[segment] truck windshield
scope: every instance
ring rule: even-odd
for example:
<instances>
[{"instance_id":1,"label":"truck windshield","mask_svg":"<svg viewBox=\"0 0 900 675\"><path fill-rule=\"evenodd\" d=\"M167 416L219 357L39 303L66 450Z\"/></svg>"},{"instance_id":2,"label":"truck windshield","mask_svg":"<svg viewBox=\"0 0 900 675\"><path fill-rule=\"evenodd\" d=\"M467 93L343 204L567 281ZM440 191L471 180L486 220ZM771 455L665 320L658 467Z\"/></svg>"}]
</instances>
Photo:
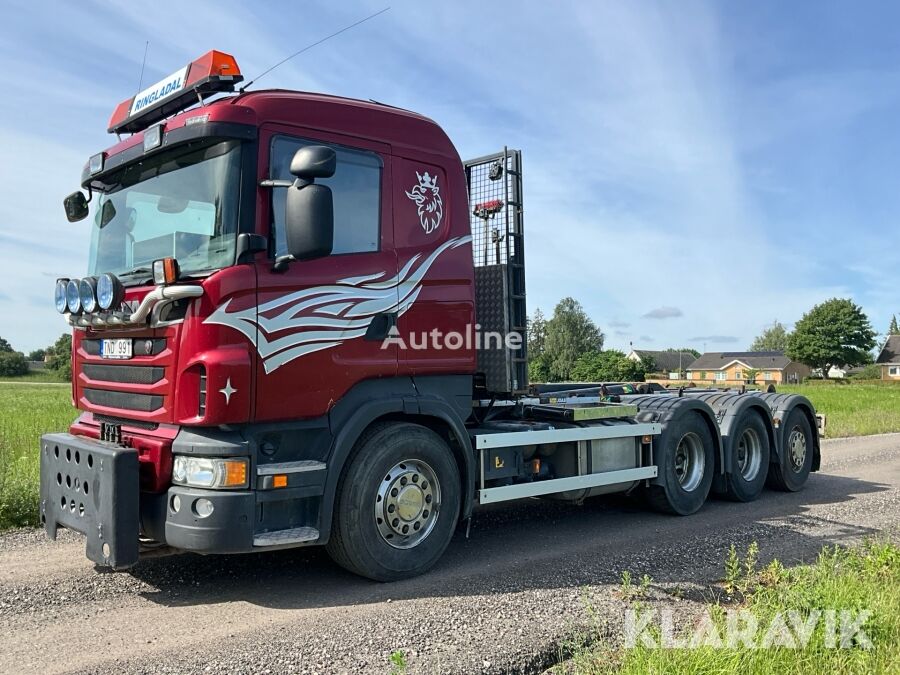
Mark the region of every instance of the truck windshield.
<instances>
[{"instance_id":1,"label":"truck windshield","mask_svg":"<svg viewBox=\"0 0 900 675\"><path fill-rule=\"evenodd\" d=\"M221 268L233 264L238 223L238 202L240 171L240 143L236 141L205 141L158 153L146 159L128 165L118 172L103 177L102 183L92 182L92 187L100 192L92 214L92 231L89 268L92 275L111 272L122 277L125 284L146 281L152 261L167 257L176 257L182 274L189 276Z\"/></svg>"}]
</instances>

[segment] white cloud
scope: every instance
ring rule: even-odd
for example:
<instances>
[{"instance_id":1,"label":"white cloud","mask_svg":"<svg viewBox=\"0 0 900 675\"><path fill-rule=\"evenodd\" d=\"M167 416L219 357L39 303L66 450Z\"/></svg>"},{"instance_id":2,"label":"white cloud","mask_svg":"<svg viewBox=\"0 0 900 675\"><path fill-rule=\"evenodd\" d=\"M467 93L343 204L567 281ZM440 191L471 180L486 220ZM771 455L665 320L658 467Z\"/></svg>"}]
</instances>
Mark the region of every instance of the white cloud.
<instances>
[{"instance_id":1,"label":"white cloud","mask_svg":"<svg viewBox=\"0 0 900 675\"><path fill-rule=\"evenodd\" d=\"M563 295L576 296L601 327L616 328L610 346L625 347L629 335L652 337L659 346L680 346L699 334L748 344L772 315L791 323L816 302L855 291L879 328L895 310L899 263L872 265L866 255L882 248L877 239L860 238L860 248L841 252L848 258L840 276L808 241L785 238L785 225L772 219L762 200L795 188L764 153L808 126L823 136L845 128L855 117L887 102L885 80L864 71L807 75L801 72L749 82L734 68L736 57L753 49L725 32L715 6L693 3L612 3L533 5L526 13L500 3L481 3L475 21L470 7L410 2L289 62L266 77L260 87L293 87L374 99L420 111L441 123L464 156L480 155L506 145L524 150L527 278L530 309L550 310ZM0 214L4 248L16 253L0 273L4 295L0 307L27 315L3 334L22 350L51 342L63 327L49 303L54 276L81 273L86 265L87 227L65 223L59 202L76 186L84 159L110 141L104 127L112 107L135 90L145 39L152 40L145 83L154 81L210 47L233 52L249 78L303 46L382 7L368 1L354 6L162 4L150 13L142 6L106 2L89 8L61 3L49 20L43 5L19 8L7 47L0 46L0 79L10 103L0 113L0 143L6 159L0 172ZM642 317L649 307L679 309L664 322ZM70 60L59 58L66 40L77 41Z\"/></svg>"}]
</instances>

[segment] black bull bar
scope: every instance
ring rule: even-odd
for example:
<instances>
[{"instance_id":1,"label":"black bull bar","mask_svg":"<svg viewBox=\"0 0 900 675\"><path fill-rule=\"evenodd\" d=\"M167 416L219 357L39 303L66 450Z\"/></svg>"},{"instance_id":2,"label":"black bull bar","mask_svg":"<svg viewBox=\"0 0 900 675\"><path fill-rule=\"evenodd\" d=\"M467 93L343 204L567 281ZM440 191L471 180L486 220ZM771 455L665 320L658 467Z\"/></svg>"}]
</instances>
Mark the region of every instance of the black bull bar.
<instances>
[{"instance_id":1,"label":"black bull bar","mask_svg":"<svg viewBox=\"0 0 900 675\"><path fill-rule=\"evenodd\" d=\"M139 474L137 450L63 433L42 435L40 458L40 515L48 537L55 540L58 527L63 527L86 534L86 555L92 562L117 569L128 568L137 563L139 542Z\"/></svg>"}]
</instances>

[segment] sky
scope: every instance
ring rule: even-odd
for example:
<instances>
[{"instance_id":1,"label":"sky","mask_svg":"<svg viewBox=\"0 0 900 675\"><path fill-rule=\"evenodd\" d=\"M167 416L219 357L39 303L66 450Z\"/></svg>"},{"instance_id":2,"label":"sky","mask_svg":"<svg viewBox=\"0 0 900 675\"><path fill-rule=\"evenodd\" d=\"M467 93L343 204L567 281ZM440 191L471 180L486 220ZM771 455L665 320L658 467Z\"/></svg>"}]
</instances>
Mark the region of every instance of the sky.
<instances>
[{"instance_id":1,"label":"sky","mask_svg":"<svg viewBox=\"0 0 900 675\"><path fill-rule=\"evenodd\" d=\"M118 3L113 2L7 2L0 43L0 245L6 256L0 267L0 335L25 352L51 343L68 328L51 302L55 278L85 274L89 242L87 222L68 224L61 199L76 189L87 157L114 143L105 128L115 104L137 92L146 42L150 41L143 84L155 82L212 48L234 54L244 74L252 77L296 50L389 5L391 10L303 54L265 76L255 88L282 87L381 101L429 115L445 129L465 159L513 146L523 151L528 306L549 315L562 296L576 297L615 348L693 347L701 351L741 351L775 318L790 326L815 304L832 297L849 297L862 306L880 335L900 308L900 44L896 37L900 8L896 3L796 2L470 2L436 3L389 0L370 2L190 2Z\"/></svg>"}]
</instances>

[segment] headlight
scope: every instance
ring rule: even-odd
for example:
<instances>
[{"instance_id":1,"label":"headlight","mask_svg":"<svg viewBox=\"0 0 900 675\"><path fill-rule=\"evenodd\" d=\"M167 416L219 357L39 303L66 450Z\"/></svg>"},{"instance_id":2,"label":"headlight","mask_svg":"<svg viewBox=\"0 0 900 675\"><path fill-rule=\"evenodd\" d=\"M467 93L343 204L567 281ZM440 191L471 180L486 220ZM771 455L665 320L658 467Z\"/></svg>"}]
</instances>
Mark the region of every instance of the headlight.
<instances>
[{"instance_id":1,"label":"headlight","mask_svg":"<svg viewBox=\"0 0 900 675\"><path fill-rule=\"evenodd\" d=\"M105 273L97 279L96 291L99 307L103 310L108 310L119 306L124 298L124 288L116 276L110 273Z\"/></svg>"},{"instance_id":2,"label":"headlight","mask_svg":"<svg viewBox=\"0 0 900 675\"><path fill-rule=\"evenodd\" d=\"M247 458L234 459L195 457L178 455L174 457L172 477L173 483L186 486L206 488L246 488L248 484L248 462Z\"/></svg>"},{"instance_id":3,"label":"headlight","mask_svg":"<svg viewBox=\"0 0 900 675\"><path fill-rule=\"evenodd\" d=\"M97 281L95 277L86 277L80 281L79 288L81 306L85 312L92 313L96 311L98 307L96 291Z\"/></svg>"},{"instance_id":4,"label":"headlight","mask_svg":"<svg viewBox=\"0 0 900 675\"><path fill-rule=\"evenodd\" d=\"M55 305L58 312L63 314L68 310L66 292L69 279L58 279L56 283L55 292Z\"/></svg>"},{"instance_id":5,"label":"headlight","mask_svg":"<svg viewBox=\"0 0 900 675\"><path fill-rule=\"evenodd\" d=\"M79 279L68 280L66 287L66 293L67 307L70 313L75 314L81 313L81 303L80 296Z\"/></svg>"}]
</instances>

